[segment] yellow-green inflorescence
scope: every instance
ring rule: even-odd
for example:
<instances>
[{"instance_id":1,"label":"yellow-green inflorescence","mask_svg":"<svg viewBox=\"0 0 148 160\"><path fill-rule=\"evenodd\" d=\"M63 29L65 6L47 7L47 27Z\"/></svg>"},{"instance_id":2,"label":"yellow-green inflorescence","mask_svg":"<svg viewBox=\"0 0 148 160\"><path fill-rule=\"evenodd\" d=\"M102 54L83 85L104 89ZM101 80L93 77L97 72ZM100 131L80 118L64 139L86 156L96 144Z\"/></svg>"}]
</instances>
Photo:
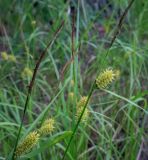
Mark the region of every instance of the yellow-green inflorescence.
<instances>
[{"instance_id":1,"label":"yellow-green inflorescence","mask_svg":"<svg viewBox=\"0 0 148 160\"><path fill-rule=\"evenodd\" d=\"M88 97L86 96L82 97L81 97L80 101L77 103L76 110L76 115L77 121L81 115L82 112L84 107L85 107ZM82 122L86 122L89 116L89 113L88 104L85 109L84 113L81 120Z\"/></svg>"},{"instance_id":2,"label":"yellow-green inflorescence","mask_svg":"<svg viewBox=\"0 0 148 160\"><path fill-rule=\"evenodd\" d=\"M34 131L28 134L28 135L24 140L24 141L17 146L15 154L16 156L17 157L25 153L31 149L36 145L38 141L40 136L37 132L38 131Z\"/></svg>"},{"instance_id":3,"label":"yellow-green inflorescence","mask_svg":"<svg viewBox=\"0 0 148 160\"><path fill-rule=\"evenodd\" d=\"M3 51L2 53L1 51L1 56L3 60L8 60L8 56L9 57L7 53L8 52Z\"/></svg>"},{"instance_id":4,"label":"yellow-green inflorescence","mask_svg":"<svg viewBox=\"0 0 148 160\"><path fill-rule=\"evenodd\" d=\"M22 78L27 78L27 77L31 78L33 74L32 70L30 68L26 67L25 67L21 74Z\"/></svg>"},{"instance_id":5,"label":"yellow-green inflorescence","mask_svg":"<svg viewBox=\"0 0 148 160\"><path fill-rule=\"evenodd\" d=\"M7 61L16 62L16 58L13 54L9 54L5 51L3 51L2 53L1 51L1 56L3 60Z\"/></svg>"},{"instance_id":6,"label":"yellow-green inflorescence","mask_svg":"<svg viewBox=\"0 0 148 160\"><path fill-rule=\"evenodd\" d=\"M54 130L55 126L54 128L55 122L56 121L52 118L50 118L46 120L45 121L41 127L41 129L40 127L38 131L41 136L44 135L46 135L50 133Z\"/></svg>"},{"instance_id":7,"label":"yellow-green inflorescence","mask_svg":"<svg viewBox=\"0 0 148 160\"><path fill-rule=\"evenodd\" d=\"M115 71L109 68L110 69L107 69L104 71L100 73L100 74L96 79L96 84L97 88L105 89L111 82L119 76L119 71Z\"/></svg>"},{"instance_id":8,"label":"yellow-green inflorescence","mask_svg":"<svg viewBox=\"0 0 148 160\"><path fill-rule=\"evenodd\" d=\"M36 145L39 140L40 137L46 135L50 133L54 130L55 120L52 118L48 118L50 119L45 120L42 126L36 131L34 131L28 134L26 138L17 146L15 154L15 157L18 157L25 153L31 149Z\"/></svg>"}]
</instances>

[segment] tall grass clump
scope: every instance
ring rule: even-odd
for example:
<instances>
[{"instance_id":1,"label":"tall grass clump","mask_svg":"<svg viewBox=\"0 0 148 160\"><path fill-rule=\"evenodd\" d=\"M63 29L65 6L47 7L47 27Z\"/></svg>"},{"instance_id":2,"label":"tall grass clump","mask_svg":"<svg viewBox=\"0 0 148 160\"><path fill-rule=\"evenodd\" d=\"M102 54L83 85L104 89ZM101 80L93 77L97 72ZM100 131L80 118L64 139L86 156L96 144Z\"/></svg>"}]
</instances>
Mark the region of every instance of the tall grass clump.
<instances>
[{"instance_id":1,"label":"tall grass clump","mask_svg":"<svg viewBox=\"0 0 148 160\"><path fill-rule=\"evenodd\" d=\"M143 160L147 159L147 113L147 79L148 75L147 70L147 27L148 2L135 0L115 1L100 0L95 2L90 0L66 1L56 0L52 1L48 0L41 1L37 0L33 1L15 1L7 0L0 3L0 12L1 16L0 23L0 128L0 159L17 160L23 160L27 159L36 160L45 160L49 159L54 160L118 160L120 159Z\"/></svg>"}]
</instances>

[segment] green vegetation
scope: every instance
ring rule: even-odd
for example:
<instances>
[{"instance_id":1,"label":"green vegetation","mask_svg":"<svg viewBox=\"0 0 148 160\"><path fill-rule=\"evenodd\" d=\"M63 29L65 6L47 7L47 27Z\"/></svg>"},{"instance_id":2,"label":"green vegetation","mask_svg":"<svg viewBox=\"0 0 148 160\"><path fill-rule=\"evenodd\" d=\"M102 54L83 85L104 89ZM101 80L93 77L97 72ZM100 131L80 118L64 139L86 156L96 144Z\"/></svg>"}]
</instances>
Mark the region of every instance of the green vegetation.
<instances>
[{"instance_id":1,"label":"green vegetation","mask_svg":"<svg viewBox=\"0 0 148 160\"><path fill-rule=\"evenodd\" d=\"M142 145L148 140L147 133L147 123L148 113L147 102L148 90L147 86L148 76L148 42L147 38L148 34L148 1L142 1L135 0L126 13L125 10L130 2L126 0L117 1L113 0L101 6L91 0L68 1L60 0L34 0L30 1L26 0L19 1L15 0L0 1L0 106L0 160L9 159L18 159L23 160L27 159L36 160L121 160L145 160L145 154L143 150L148 149L148 145ZM118 23L123 17L123 21L121 29ZM114 43L110 46L112 39ZM119 35L115 34L120 30Z\"/></svg>"}]
</instances>

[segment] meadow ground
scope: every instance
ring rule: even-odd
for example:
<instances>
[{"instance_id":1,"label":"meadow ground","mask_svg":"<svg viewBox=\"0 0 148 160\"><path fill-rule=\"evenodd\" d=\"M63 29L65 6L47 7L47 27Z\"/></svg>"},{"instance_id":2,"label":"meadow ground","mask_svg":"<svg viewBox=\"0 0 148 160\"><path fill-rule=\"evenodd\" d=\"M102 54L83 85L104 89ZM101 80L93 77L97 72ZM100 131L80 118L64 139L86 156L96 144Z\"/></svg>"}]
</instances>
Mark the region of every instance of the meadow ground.
<instances>
[{"instance_id":1,"label":"meadow ground","mask_svg":"<svg viewBox=\"0 0 148 160\"><path fill-rule=\"evenodd\" d=\"M131 6L126 10L131 1L125 0L118 1L92 0L67 1L61 0L36 0L28 1L6 0L0 2L0 160L10 159L53 160L137 160L148 160L148 127L147 123L148 117L147 99L148 95L148 62L148 21L147 17L148 13L148 1L142 0L135 0Z\"/></svg>"}]
</instances>

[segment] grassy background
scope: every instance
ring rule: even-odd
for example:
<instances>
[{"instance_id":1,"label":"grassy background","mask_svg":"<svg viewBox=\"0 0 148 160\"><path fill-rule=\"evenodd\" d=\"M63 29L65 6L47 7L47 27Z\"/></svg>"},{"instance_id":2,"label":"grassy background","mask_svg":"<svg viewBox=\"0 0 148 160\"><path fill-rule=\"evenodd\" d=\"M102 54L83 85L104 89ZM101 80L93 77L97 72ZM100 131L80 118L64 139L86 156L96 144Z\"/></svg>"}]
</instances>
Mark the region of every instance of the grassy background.
<instances>
[{"instance_id":1,"label":"grassy background","mask_svg":"<svg viewBox=\"0 0 148 160\"><path fill-rule=\"evenodd\" d=\"M148 12L148 2L136 0L125 19L121 32L110 50L108 55L103 63L108 46L121 14L125 9L128 4L128 0L120 1L113 0L110 4L106 3L102 4L96 1L94 2L87 0L73 1L66 3L62 0L19 1L15 0L0 1L0 51L6 51L9 55L14 54L16 58L16 62L5 60L0 56L0 159L7 158L13 149L22 115L29 82L31 78L29 75L22 77L23 70L27 67L33 70L37 60L41 52L52 37L54 32L60 24L62 20L65 20L65 24L60 34L46 55L39 68L32 94L28 108L20 138L21 141L29 132L38 128L44 118L54 117L56 120L55 130L52 134L41 139L37 146L29 153L19 159L32 159L47 160L45 159L57 160L61 159L68 143L71 132L76 124L75 117L76 103L82 96L87 95L98 71L110 67L120 70L121 74L119 80L114 83L104 91L95 91L91 99L89 107L91 112L87 124L80 124L78 131L71 144L66 158L68 160L111 160L115 159L132 160L136 159L142 145L147 149L146 143L147 139L147 97L148 93L147 89L148 65L147 61L148 55L148 42L147 44L148 28L147 18ZM70 8L76 7L75 35L74 44L76 55L73 62L67 68L63 75L63 79L61 81L61 73L64 66L70 59L72 55L71 50L71 21ZM74 98L69 96L70 92L74 93ZM141 158L146 158L146 153L141 156Z\"/></svg>"}]
</instances>

